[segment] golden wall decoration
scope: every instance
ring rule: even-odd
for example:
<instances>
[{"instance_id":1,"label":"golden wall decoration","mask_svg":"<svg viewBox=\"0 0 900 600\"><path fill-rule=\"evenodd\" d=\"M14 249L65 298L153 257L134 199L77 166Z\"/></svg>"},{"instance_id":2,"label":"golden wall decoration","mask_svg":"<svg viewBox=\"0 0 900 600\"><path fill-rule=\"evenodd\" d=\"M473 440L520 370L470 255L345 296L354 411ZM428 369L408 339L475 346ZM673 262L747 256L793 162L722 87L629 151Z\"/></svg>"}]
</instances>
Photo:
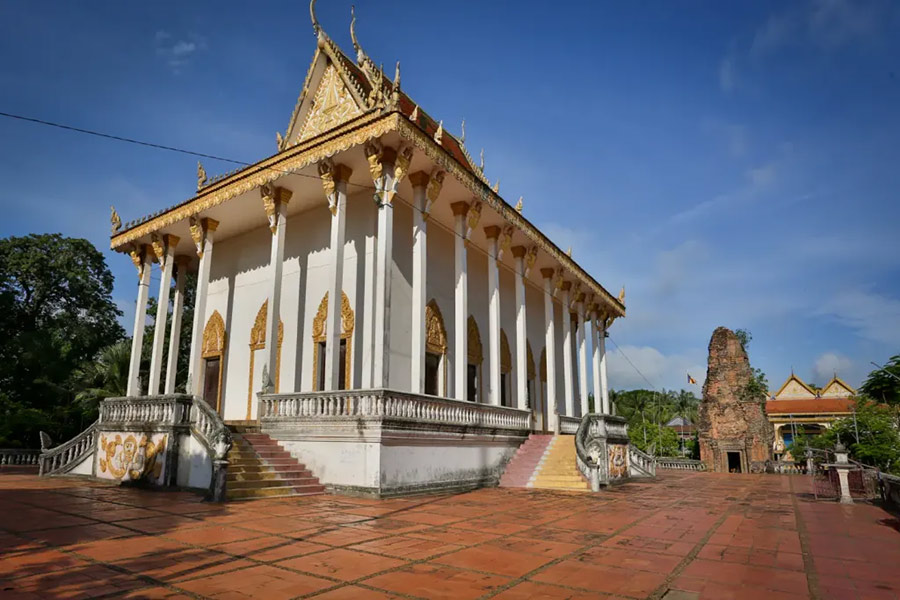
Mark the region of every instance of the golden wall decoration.
<instances>
[{"instance_id":1,"label":"golden wall decoration","mask_svg":"<svg viewBox=\"0 0 900 600\"><path fill-rule=\"evenodd\" d=\"M436 354L445 355L448 347L446 330L444 324L441 312L435 300L433 299L426 304L425 313L426 337L426 351Z\"/></svg>"},{"instance_id":2,"label":"golden wall decoration","mask_svg":"<svg viewBox=\"0 0 900 600\"><path fill-rule=\"evenodd\" d=\"M250 333L250 347L247 408L246 419L250 421L252 413L253 385L253 377L255 360L255 351L266 348L266 337L267 315L268 299L265 299L257 314ZM279 318L275 375L275 393L279 391L280 377L280 368L281 350L284 332L283 327L283 321Z\"/></svg>"},{"instance_id":3,"label":"golden wall decoration","mask_svg":"<svg viewBox=\"0 0 900 600\"><path fill-rule=\"evenodd\" d=\"M351 375L353 367L352 358L352 337L355 324L355 317L346 293L341 292L341 331L340 338L346 340L345 355L345 361L346 365L344 383L344 389L350 389ZM318 343L327 341L327 331L326 324L328 309L328 292L326 292L321 301L313 321L312 337L313 341L313 389L319 390L318 371Z\"/></svg>"},{"instance_id":4,"label":"golden wall decoration","mask_svg":"<svg viewBox=\"0 0 900 600\"><path fill-rule=\"evenodd\" d=\"M470 364L481 365L483 361L483 350L479 330L475 318L470 315L467 322L468 344L468 361Z\"/></svg>"},{"instance_id":5,"label":"golden wall decoration","mask_svg":"<svg viewBox=\"0 0 900 600\"><path fill-rule=\"evenodd\" d=\"M102 478L109 478L121 481L126 480L134 481L144 479L158 482L161 476L164 463L163 459L167 438L165 434L155 442L145 434L118 434L114 436L100 435L99 470Z\"/></svg>"},{"instance_id":6,"label":"golden wall decoration","mask_svg":"<svg viewBox=\"0 0 900 600\"><path fill-rule=\"evenodd\" d=\"M226 334L224 321L220 313L215 309L209 318L204 328L201 347L201 358L208 359L219 358L219 368L216 403L214 408L218 412L221 408L222 382L225 365L224 356L226 344Z\"/></svg>"}]
</instances>

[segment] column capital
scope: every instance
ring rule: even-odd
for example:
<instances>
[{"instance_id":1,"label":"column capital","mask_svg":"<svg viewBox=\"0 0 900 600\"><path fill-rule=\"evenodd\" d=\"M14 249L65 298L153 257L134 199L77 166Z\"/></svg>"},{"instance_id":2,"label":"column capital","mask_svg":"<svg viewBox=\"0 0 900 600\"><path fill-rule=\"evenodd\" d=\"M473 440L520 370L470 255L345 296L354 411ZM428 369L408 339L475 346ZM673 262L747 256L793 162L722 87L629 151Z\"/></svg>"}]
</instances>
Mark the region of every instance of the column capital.
<instances>
[{"instance_id":1,"label":"column capital","mask_svg":"<svg viewBox=\"0 0 900 600\"><path fill-rule=\"evenodd\" d=\"M180 240L180 238L171 234L162 234L164 235L151 234L151 246L154 254L161 265L165 262L167 253L174 250Z\"/></svg>"},{"instance_id":2,"label":"column capital","mask_svg":"<svg viewBox=\"0 0 900 600\"><path fill-rule=\"evenodd\" d=\"M455 216L466 216L470 208L469 203L465 202L455 202L450 205L452 211Z\"/></svg>"},{"instance_id":3,"label":"column capital","mask_svg":"<svg viewBox=\"0 0 900 600\"><path fill-rule=\"evenodd\" d=\"M431 175L423 171L418 171L409 175L409 179L411 184L414 188L419 187L427 187L431 179Z\"/></svg>"},{"instance_id":4,"label":"column capital","mask_svg":"<svg viewBox=\"0 0 900 600\"><path fill-rule=\"evenodd\" d=\"M487 239L494 239L498 238L501 232L501 227L494 225L484 227L484 232Z\"/></svg>"},{"instance_id":5,"label":"column capital","mask_svg":"<svg viewBox=\"0 0 900 600\"><path fill-rule=\"evenodd\" d=\"M511 251L512 255L516 258L524 258L527 252L527 248L524 246L518 245L520 246L512 246Z\"/></svg>"},{"instance_id":6,"label":"column capital","mask_svg":"<svg viewBox=\"0 0 900 600\"><path fill-rule=\"evenodd\" d=\"M195 244L198 257L203 257L203 246L208 233L216 231L220 222L210 218L199 218L192 215L189 219L189 228L192 240Z\"/></svg>"},{"instance_id":7,"label":"column capital","mask_svg":"<svg viewBox=\"0 0 900 600\"><path fill-rule=\"evenodd\" d=\"M285 209L292 196L293 192L285 188L275 186L271 184L264 184L260 189L260 193L264 208L272 234L276 234L277 226L278 214L284 212Z\"/></svg>"},{"instance_id":8,"label":"column capital","mask_svg":"<svg viewBox=\"0 0 900 600\"><path fill-rule=\"evenodd\" d=\"M572 285L572 281L567 281L563 280L559 286L559 289L565 292L567 292L571 289Z\"/></svg>"},{"instance_id":9,"label":"column capital","mask_svg":"<svg viewBox=\"0 0 900 600\"><path fill-rule=\"evenodd\" d=\"M555 274L555 269L553 268L545 267L540 269L541 274L543 278L547 279L551 279L553 278Z\"/></svg>"}]
</instances>

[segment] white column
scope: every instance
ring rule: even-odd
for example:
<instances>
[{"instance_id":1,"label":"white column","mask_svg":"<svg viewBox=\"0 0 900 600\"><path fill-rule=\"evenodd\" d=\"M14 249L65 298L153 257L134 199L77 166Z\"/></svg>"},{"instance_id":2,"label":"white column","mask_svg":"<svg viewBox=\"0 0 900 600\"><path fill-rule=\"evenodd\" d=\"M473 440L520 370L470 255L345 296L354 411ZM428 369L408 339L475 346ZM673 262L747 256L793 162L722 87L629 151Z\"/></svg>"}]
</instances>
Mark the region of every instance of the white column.
<instances>
[{"instance_id":1,"label":"white column","mask_svg":"<svg viewBox=\"0 0 900 600\"><path fill-rule=\"evenodd\" d=\"M501 389L500 332L501 328L500 321L499 251L499 242L500 228L496 226L489 226L484 228L489 247L488 266L489 323L488 327L489 351L488 402L493 405L502 405Z\"/></svg>"},{"instance_id":2,"label":"white column","mask_svg":"<svg viewBox=\"0 0 900 600\"><path fill-rule=\"evenodd\" d=\"M393 204L384 193L378 208L378 225L376 263L375 318L374 344L375 348L373 360L373 384L375 388L389 387L390 355L391 351L390 328L391 286L392 274ZM386 163L383 168L388 174L386 178L386 187L390 187L393 164Z\"/></svg>"},{"instance_id":3,"label":"white column","mask_svg":"<svg viewBox=\"0 0 900 600\"><path fill-rule=\"evenodd\" d=\"M598 331L599 321L598 313L595 305L590 312L592 344L592 377L594 401L594 412L602 414L608 414L604 407L601 386L600 366L601 360L600 358L599 335Z\"/></svg>"},{"instance_id":4,"label":"white column","mask_svg":"<svg viewBox=\"0 0 900 600\"><path fill-rule=\"evenodd\" d=\"M426 189L430 176L423 172L417 172L410 175L410 181L413 187L413 253L411 331L411 390L415 393L424 393L425 379L426 323L425 324L427 261L427 229L426 212L427 208Z\"/></svg>"},{"instance_id":5,"label":"white column","mask_svg":"<svg viewBox=\"0 0 900 600\"><path fill-rule=\"evenodd\" d=\"M139 274L139 285L136 306L129 371L126 392L126 396L140 396L141 390L139 375L148 296L152 259L152 248L148 245L144 245L138 253L132 253L132 258L138 266Z\"/></svg>"},{"instance_id":6,"label":"white column","mask_svg":"<svg viewBox=\"0 0 900 600\"><path fill-rule=\"evenodd\" d=\"M148 394L152 396L159 394L168 311L169 298L171 289L175 247L179 241L178 237L171 235L164 235L160 237L152 235L153 248L161 267L160 287L158 297L149 377Z\"/></svg>"},{"instance_id":7,"label":"white column","mask_svg":"<svg viewBox=\"0 0 900 600\"><path fill-rule=\"evenodd\" d=\"M599 369L601 386L602 408L604 414L611 414L611 408L609 398L607 372L607 359L606 355L605 340L607 335L605 323L601 320L601 325L598 334L598 340L600 360L600 364Z\"/></svg>"},{"instance_id":8,"label":"white column","mask_svg":"<svg viewBox=\"0 0 900 600\"><path fill-rule=\"evenodd\" d=\"M546 384L547 388L545 400L549 422L548 430L558 432L556 391L555 326L553 298L554 288L553 284L554 268L545 268L540 270L544 279L544 300L545 336Z\"/></svg>"},{"instance_id":9,"label":"white column","mask_svg":"<svg viewBox=\"0 0 900 600\"><path fill-rule=\"evenodd\" d=\"M589 393L587 376L588 372L587 353L587 344L585 328L585 315L583 295L580 295L577 304L577 324L578 326L577 337L579 360L579 385L581 412L582 417L588 413L588 393Z\"/></svg>"},{"instance_id":10,"label":"white column","mask_svg":"<svg viewBox=\"0 0 900 600\"><path fill-rule=\"evenodd\" d=\"M284 188L269 185L262 187L260 191L272 234L270 252L268 301L265 344L266 356L264 364L267 380L261 382L266 393L275 393L279 367L278 356L278 335L280 319L280 306L282 286L286 229L286 211L292 192Z\"/></svg>"},{"instance_id":11,"label":"white column","mask_svg":"<svg viewBox=\"0 0 900 600\"><path fill-rule=\"evenodd\" d=\"M564 377L565 401L565 412L566 416L574 416L575 410L575 406L573 372L572 339L569 299L571 282L563 282L561 299L563 318L563 336L564 340L563 349Z\"/></svg>"},{"instance_id":12,"label":"white column","mask_svg":"<svg viewBox=\"0 0 900 600\"><path fill-rule=\"evenodd\" d=\"M455 267L454 348L453 366L455 372L453 393L456 399L465 400L467 393L468 352L467 345L467 286L466 217L470 205L464 202L458 202L451 205L455 218L455 250L454 257Z\"/></svg>"},{"instance_id":13,"label":"white column","mask_svg":"<svg viewBox=\"0 0 900 600\"><path fill-rule=\"evenodd\" d=\"M331 250L331 275L329 280L326 325L326 345L324 390L329 391L340 389L344 383L340 381L340 356L342 288L346 219L346 183L352 170L343 165L334 165L333 169L334 195L329 201L332 213L330 246ZM353 366L348 364L347 370Z\"/></svg>"},{"instance_id":14,"label":"white column","mask_svg":"<svg viewBox=\"0 0 900 600\"><path fill-rule=\"evenodd\" d=\"M175 258L175 291L173 301L172 322L170 328L170 333L164 394L174 394L177 374L177 366L179 355L180 336L183 313L184 291L184 283L190 257L178 254Z\"/></svg>"},{"instance_id":15,"label":"white column","mask_svg":"<svg viewBox=\"0 0 900 600\"><path fill-rule=\"evenodd\" d=\"M197 253L200 259L197 278L187 386L187 392L197 396L202 396L204 371L202 361L202 345L206 316L205 317L213 246L214 233L218 226L219 222L209 218L198 219L192 219L191 224L192 237L197 249ZM224 364L219 367L224 369Z\"/></svg>"},{"instance_id":16,"label":"white column","mask_svg":"<svg viewBox=\"0 0 900 600\"><path fill-rule=\"evenodd\" d=\"M524 281L526 248L522 246L512 247L512 253L515 259L515 284L516 306L516 358L517 408L522 409L527 409L527 340L526 317L525 285Z\"/></svg>"},{"instance_id":17,"label":"white column","mask_svg":"<svg viewBox=\"0 0 900 600\"><path fill-rule=\"evenodd\" d=\"M373 342L374 328L375 292L376 238L374 234L366 236L365 243L364 273L363 310L362 347L360 349L362 362L361 389L372 389L373 371L373 357L374 351Z\"/></svg>"}]
</instances>

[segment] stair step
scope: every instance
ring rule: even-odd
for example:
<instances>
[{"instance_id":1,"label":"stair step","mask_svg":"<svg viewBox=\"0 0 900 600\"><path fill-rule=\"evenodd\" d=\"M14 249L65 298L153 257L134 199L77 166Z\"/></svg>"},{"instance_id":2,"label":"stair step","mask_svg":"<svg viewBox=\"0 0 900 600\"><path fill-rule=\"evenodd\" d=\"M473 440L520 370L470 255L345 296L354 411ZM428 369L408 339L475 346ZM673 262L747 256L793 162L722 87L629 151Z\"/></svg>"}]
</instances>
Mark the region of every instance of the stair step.
<instances>
[{"instance_id":1,"label":"stair step","mask_svg":"<svg viewBox=\"0 0 900 600\"><path fill-rule=\"evenodd\" d=\"M304 486L277 486L261 488L239 489L228 490L226 493L227 499L271 498L269 497L319 494L323 493L326 488L322 485L306 485Z\"/></svg>"},{"instance_id":2,"label":"stair step","mask_svg":"<svg viewBox=\"0 0 900 600\"><path fill-rule=\"evenodd\" d=\"M228 483L227 487L232 490L245 489L263 489L273 487L297 487L316 486L320 485L317 478L311 477L299 477L297 478L274 479L247 481L233 481Z\"/></svg>"}]
</instances>

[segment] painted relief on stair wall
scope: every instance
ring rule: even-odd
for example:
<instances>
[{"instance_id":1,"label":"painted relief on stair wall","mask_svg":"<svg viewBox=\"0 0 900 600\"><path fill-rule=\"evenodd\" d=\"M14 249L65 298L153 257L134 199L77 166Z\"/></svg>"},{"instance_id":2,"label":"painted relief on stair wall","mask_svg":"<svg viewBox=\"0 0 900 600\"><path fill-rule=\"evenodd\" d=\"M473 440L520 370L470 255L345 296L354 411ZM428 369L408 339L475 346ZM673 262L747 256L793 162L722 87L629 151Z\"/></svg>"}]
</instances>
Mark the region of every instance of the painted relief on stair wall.
<instances>
[{"instance_id":1,"label":"painted relief on stair wall","mask_svg":"<svg viewBox=\"0 0 900 600\"><path fill-rule=\"evenodd\" d=\"M616 479L623 478L628 476L627 452L627 446L619 444L608 444L608 470L610 479Z\"/></svg>"},{"instance_id":2,"label":"painted relief on stair wall","mask_svg":"<svg viewBox=\"0 0 900 600\"><path fill-rule=\"evenodd\" d=\"M119 481L130 481L143 480L160 486L163 482L167 434L145 434L133 432L108 432L100 435L99 440L97 477Z\"/></svg>"}]
</instances>

